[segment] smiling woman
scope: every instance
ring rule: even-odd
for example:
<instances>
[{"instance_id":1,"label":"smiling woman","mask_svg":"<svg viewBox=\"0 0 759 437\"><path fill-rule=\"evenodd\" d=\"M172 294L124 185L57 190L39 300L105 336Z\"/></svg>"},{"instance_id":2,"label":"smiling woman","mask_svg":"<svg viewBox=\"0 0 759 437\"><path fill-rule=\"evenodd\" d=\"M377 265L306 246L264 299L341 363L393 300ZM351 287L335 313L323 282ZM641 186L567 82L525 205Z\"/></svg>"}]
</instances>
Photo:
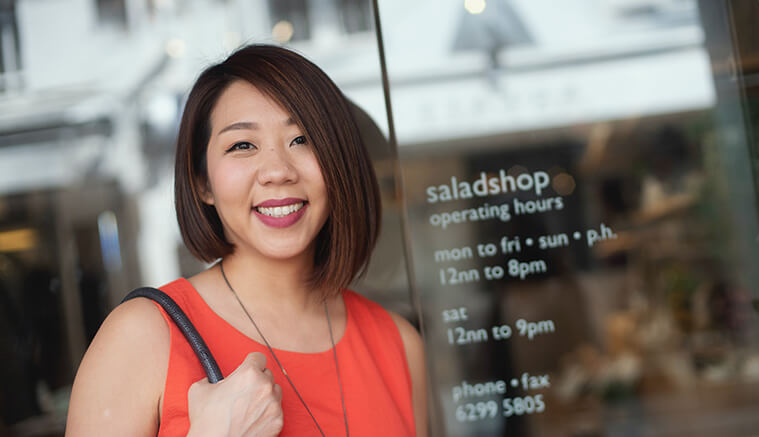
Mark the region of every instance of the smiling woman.
<instances>
[{"instance_id":1,"label":"smiling woman","mask_svg":"<svg viewBox=\"0 0 759 437\"><path fill-rule=\"evenodd\" d=\"M215 208L202 205L206 182L207 148L212 137L212 108L217 99L234 83L235 88L254 87L259 95L268 97L269 103L288 116L302 132L306 133L324 178L330 210L330 217L320 237L316 239L314 285L330 283L346 285L365 266L378 233L381 214L378 189L374 172L346 99L336 86L318 67L292 52L273 46L252 46L238 52L223 63L208 69L200 76L187 102L177 144L177 160L175 170L175 185L177 213L182 234L189 249L200 259L210 262L232 252L233 243L224 238L223 228ZM256 130L258 120L229 120L232 124L219 127L218 136L224 130ZM255 69L248 65L254 55L261 58ZM231 102L235 94L225 93Z\"/></svg>"},{"instance_id":2,"label":"smiling woman","mask_svg":"<svg viewBox=\"0 0 759 437\"><path fill-rule=\"evenodd\" d=\"M327 192L315 151L300 128L280 106L247 82L237 81L230 84L222 93L211 115L211 133L206 154L207 169L204 177L206 182L202 198L205 203L213 206L225 230L225 240L233 245L238 256L247 251L248 256L280 259L302 256L308 257L306 264L312 262L313 252L312 247L320 230L324 227L328 214ZM373 217L363 221L372 226L377 218ZM363 242L371 244L371 237ZM373 196L371 191L365 195Z\"/></svg>"},{"instance_id":3,"label":"smiling woman","mask_svg":"<svg viewBox=\"0 0 759 437\"><path fill-rule=\"evenodd\" d=\"M426 435L425 367L420 336L409 323L345 287L365 269L379 231L380 203L375 175L345 97L319 68L294 52L275 46L259 45L245 47L200 75L188 98L177 141L175 185L177 216L185 243L197 258L216 264L200 274L161 287L187 314L214 354L226 379L210 385L188 344L161 308L141 298L120 305L104 323L81 364L72 393L67 435L212 435L217 436L388 435L399 436Z\"/></svg>"}]
</instances>

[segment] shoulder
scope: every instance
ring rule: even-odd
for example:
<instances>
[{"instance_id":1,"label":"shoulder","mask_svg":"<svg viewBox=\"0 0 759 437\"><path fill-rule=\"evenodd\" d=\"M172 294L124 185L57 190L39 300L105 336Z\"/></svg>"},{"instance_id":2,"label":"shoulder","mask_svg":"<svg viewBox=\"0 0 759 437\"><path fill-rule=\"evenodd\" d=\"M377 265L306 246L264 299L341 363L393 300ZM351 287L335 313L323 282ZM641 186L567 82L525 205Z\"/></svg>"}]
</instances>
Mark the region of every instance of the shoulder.
<instances>
[{"instance_id":1,"label":"shoulder","mask_svg":"<svg viewBox=\"0 0 759 437\"><path fill-rule=\"evenodd\" d=\"M393 312L386 310L376 303L361 295L347 289L343 294L347 305L353 309L360 307L375 320L379 320L385 329L381 329L378 334L387 339L388 326L395 326L404 354L411 386L411 399L417 436L427 436L428 432L427 419L427 377L423 339L415 327L403 317ZM360 325L363 321L358 321Z\"/></svg>"},{"instance_id":2,"label":"shoulder","mask_svg":"<svg viewBox=\"0 0 759 437\"><path fill-rule=\"evenodd\" d=\"M424 348L421 336L415 327L403 317L391 311L385 309L377 303L351 290L346 290L343 295L346 300L346 306L350 306L353 314L357 308L361 307L358 323L363 324L367 322L365 317L368 315L374 320L382 325L380 330L381 336L387 336L387 326L395 326L403 347L410 368L416 364L424 362Z\"/></svg>"},{"instance_id":3,"label":"shoulder","mask_svg":"<svg viewBox=\"0 0 759 437\"><path fill-rule=\"evenodd\" d=\"M409 348L413 349L413 351L423 353L423 342L421 336L415 327L407 320L403 317L389 310L388 313L398 329L398 330L408 353Z\"/></svg>"},{"instance_id":4,"label":"shoulder","mask_svg":"<svg viewBox=\"0 0 759 437\"><path fill-rule=\"evenodd\" d=\"M169 335L168 325L162 312L156 304L147 298L134 298L119 305L110 313L101 326L87 353L97 353L103 350L114 352L123 352L146 348L146 346L153 346L168 345Z\"/></svg>"},{"instance_id":5,"label":"shoulder","mask_svg":"<svg viewBox=\"0 0 759 437\"><path fill-rule=\"evenodd\" d=\"M406 355L408 368L412 386L412 401L416 431L416 436L427 436L428 432L427 421L427 377L425 357L423 340L416 328L403 317L393 312L389 312L399 331L403 344Z\"/></svg>"},{"instance_id":6,"label":"shoulder","mask_svg":"<svg viewBox=\"0 0 759 437\"><path fill-rule=\"evenodd\" d=\"M146 298L136 298L120 304L110 313L101 326L89 347L82 362L82 367L94 361L111 360L115 357L122 357L131 360L138 360L144 362L145 356L131 358L132 354L136 352L147 352L152 355L160 353L156 346L166 346L165 352L168 353L169 339L169 331L168 326L161 312L155 304Z\"/></svg>"},{"instance_id":7,"label":"shoulder","mask_svg":"<svg viewBox=\"0 0 759 437\"><path fill-rule=\"evenodd\" d=\"M160 399L163 389L168 361L170 342L169 328L161 312L153 302L143 298L137 298L117 306L104 321L82 360L74 382L69 411L68 427L72 435L89 435L116 429L122 430L131 435L148 435L157 424Z\"/></svg>"},{"instance_id":8,"label":"shoulder","mask_svg":"<svg viewBox=\"0 0 759 437\"><path fill-rule=\"evenodd\" d=\"M154 343L168 340L168 326L159 307L153 302L146 298L135 298L118 305L108 316L101 327L93 343L94 344L111 340L107 343L115 346L122 345L128 347L141 347L140 345L146 343ZM127 331L130 335L124 335Z\"/></svg>"},{"instance_id":9,"label":"shoulder","mask_svg":"<svg viewBox=\"0 0 759 437\"><path fill-rule=\"evenodd\" d=\"M411 347L416 350L422 346L422 339L415 327L403 317L391 311L388 311L379 304L352 290L345 290L343 294L346 301L346 306L349 306L354 311L360 307L361 311L371 315L372 318L381 319L388 323L392 323L396 327L405 347Z\"/></svg>"},{"instance_id":10,"label":"shoulder","mask_svg":"<svg viewBox=\"0 0 759 437\"><path fill-rule=\"evenodd\" d=\"M421 377L427 378L426 376L424 346L421 335L413 325L403 317L393 312L389 311L388 312L399 332L403 345L412 381L417 380Z\"/></svg>"}]
</instances>

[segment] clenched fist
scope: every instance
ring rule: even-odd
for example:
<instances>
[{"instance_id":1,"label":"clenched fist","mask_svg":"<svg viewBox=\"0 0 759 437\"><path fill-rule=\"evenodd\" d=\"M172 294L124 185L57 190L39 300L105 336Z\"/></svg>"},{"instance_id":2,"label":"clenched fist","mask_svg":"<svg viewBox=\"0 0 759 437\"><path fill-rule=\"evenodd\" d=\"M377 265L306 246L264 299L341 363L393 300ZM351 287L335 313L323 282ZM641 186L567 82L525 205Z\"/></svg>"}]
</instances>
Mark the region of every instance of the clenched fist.
<instances>
[{"instance_id":1,"label":"clenched fist","mask_svg":"<svg viewBox=\"0 0 759 437\"><path fill-rule=\"evenodd\" d=\"M275 384L271 371L266 367L266 358L262 353L254 352L246 356L242 363L227 377L216 384L212 384L205 378L193 384L188 391L188 408L190 423L189 437L199 436L208 437L264 437L277 436L283 427L283 413L281 405L282 388Z\"/></svg>"}]
</instances>

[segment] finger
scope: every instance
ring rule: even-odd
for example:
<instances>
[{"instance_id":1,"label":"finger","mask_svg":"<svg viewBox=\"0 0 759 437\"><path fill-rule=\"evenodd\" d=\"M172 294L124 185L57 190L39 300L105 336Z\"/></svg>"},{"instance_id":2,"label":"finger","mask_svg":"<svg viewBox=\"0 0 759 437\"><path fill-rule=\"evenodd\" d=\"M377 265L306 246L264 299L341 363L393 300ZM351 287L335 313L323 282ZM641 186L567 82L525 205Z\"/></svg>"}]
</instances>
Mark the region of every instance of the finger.
<instances>
[{"instance_id":1,"label":"finger","mask_svg":"<svg viewBox=\"0 0 759 437\"><path fill-rule=\"evenodd\" d=\"M265 367L266 359L265 355L259 352L253 352L248 354L240 364L226 379L228 379L240 373L250 370L262 371Z\"/></svg>"},{"instance_id":2,"label":"finger","mask_svg":"<svg viewBox=\"0 0 759 437\"><path fill-rule=\"evenodd\" d=\"M245 360L252 364L255 368L262 371L266 368L266 364L267 360L265 355L260 352L252 352L247 355Z\"/></svg>"},{"instance_id":3,"label":"finger","mask_svg":"<svg viewBox=\"0 0 759 437\"><path fill-rule=\"evenodd\" d=\"M282 398L282 389L280 385L276 384L274 384L273 391L273 393L275 397L278 402L281 402Z\"/></svg>"},{"instance_id":4,"label":"finger","mask_svg":"<svg viewBox=\"0 0 759 437\"><path fill-rule=\"evenodd\" d=\"M264 375L265 375L272 381L274 380L272 371L268 368L265 368L263 371Z\"/></svg>"},{"instance_id":5,"label":"finger","mask_svg":"<svg viewBox=\"0 0 759 437\"><path fill-rule=\"evenodd\" d=\"M284 422L282 414L276 415L272 414L250 424L245 430L243 436L248 437L274 437L279 436L281 431L282 431Z\"/></svg>"},{"instance_id":6,"label":"finger","mask_svg":"<svg viewBox=\"0 0 759 437\"><path fill-rule=\"evenodd\" d=\"M256 411L249 414L248 417L255 418L254 420L250 420L243 435L247 437L260 436L278 436L282 429L283 425L283 413L280 400L268 399L267 402L255 406Z\"/></svg>"}]
</instances>

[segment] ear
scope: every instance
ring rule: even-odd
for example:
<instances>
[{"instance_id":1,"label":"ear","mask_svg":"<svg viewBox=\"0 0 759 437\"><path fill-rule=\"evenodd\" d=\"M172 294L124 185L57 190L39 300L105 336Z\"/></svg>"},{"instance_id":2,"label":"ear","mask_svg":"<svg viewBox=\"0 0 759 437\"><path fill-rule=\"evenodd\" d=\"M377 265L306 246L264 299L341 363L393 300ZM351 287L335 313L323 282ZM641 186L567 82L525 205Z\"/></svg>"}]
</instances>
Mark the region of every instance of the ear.
<instances>
[{"instance_id":1,"label":"ear","mask_svg":"<svg viewBox=\"0 0 759 437\"><path fill-rule=\"evenodd\" d=\"M199 181L199 193L198 193L200 197L203 202L209 205L214 205L215 201L212 190L211 191L210 185L207 180L205 181Z\"/></svg>"}]
</instances>

